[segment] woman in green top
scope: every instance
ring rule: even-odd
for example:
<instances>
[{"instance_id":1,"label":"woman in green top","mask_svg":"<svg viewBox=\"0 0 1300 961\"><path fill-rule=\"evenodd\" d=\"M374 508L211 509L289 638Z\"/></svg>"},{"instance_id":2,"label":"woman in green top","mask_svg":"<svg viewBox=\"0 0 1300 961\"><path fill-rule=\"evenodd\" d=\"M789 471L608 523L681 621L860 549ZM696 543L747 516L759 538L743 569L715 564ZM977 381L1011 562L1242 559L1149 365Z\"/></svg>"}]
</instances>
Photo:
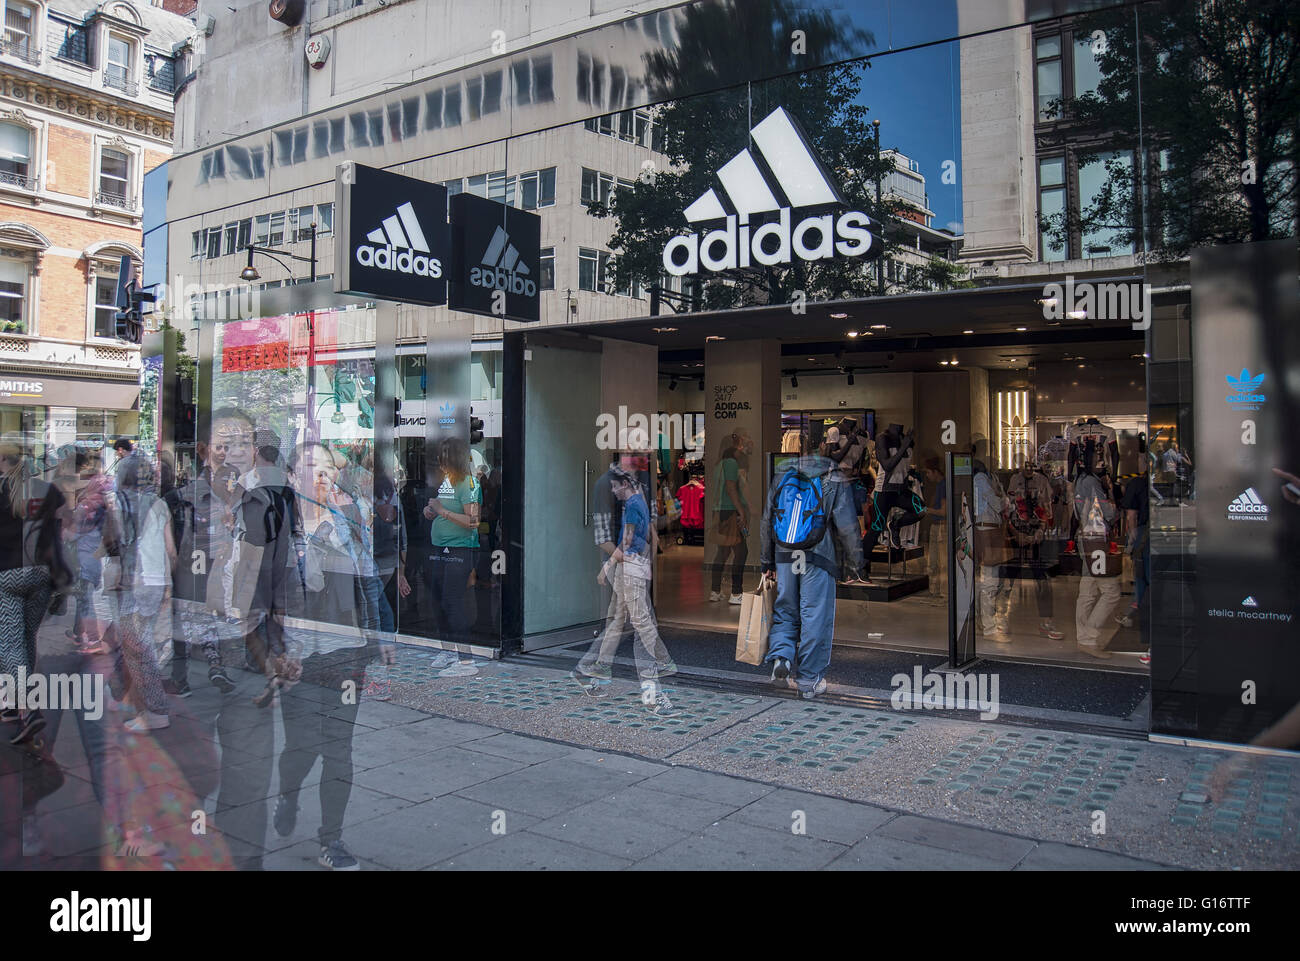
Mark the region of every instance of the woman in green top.
<instances>
[{"instance_id":1,"label":"woman in green top","mask_svg":"<svg viewBox=\"0 0 1300 961\"><path fill-rule=\"evenodd\" d=\"M469 621L466 600L471 575L477 564L482 490L473 475L468 446L465 441L457 438L447 438L439 445L438 470L434 476L435 492L422 513L431 523L431 550L429 568L433 599L442 616L442 621L449 641L468 641Z\"/></svg>"},{"instance_id":2,"label":"woman in green top","mask_svg":"<svg viewBox=\"0 0 1300 961\"><path fill-rule=\"evenodd\" d=\"M729 554L732 561L730 605L740 605L742 601L742 582L748 551L747 539L750 522L750 511L744 492L753 444L746 431L740 430L731 435L714 476L712 491L718 548L712 573L711 603L721 600L722 581L726 562Z\"/></svg>"}]
</instances>

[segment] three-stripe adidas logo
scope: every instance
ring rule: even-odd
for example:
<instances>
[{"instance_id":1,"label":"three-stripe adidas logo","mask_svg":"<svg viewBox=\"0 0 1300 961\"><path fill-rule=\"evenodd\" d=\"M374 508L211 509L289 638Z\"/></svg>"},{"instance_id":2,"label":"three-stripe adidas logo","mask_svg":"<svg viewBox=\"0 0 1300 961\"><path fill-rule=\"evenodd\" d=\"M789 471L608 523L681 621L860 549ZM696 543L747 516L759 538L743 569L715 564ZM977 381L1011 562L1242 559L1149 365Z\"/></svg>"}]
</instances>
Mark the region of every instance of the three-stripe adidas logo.
<instances>
[{"instance_id":1,"label":"three-stripe adidas logo","mask_svg":"<svg viewBox=\"0 0 1300 961\"><path fill-rule=\"evenodd\" d=\"M1267 521L1269 512L1269 508L1259 497L1255 490L1252 486L1238 496L1228 505L1227 512L1228 519L1233 520Z\"/></svg>"},{"instance_id":2,"label":"three-stripe adidas logo","mask_svg":"<svg viewBox=\"0 0 1300 961\"><path fill-rule=\"evenodd\" d=\"M791 208L813 208L845 203L841 193L813 153L802 131L783 108L778 107L750 131L754 148L744 148L716 172L722 193L711 187L683 210L688 222L726 221L724 227L706 233L702 240L695 232L674 237L664 246L663 263L668 273L679 276L698 272L701 265L711 271L791 263L794 257L809 261L842 256L879 255L881 243L872 229L875 225L864 212L855 210L809 216L791 228ZM754 215L765 221L752 231L749 222Z\"/></svg>"},{"instance_id":3,"label":"three-stripe adidas logo","mask_svg":"<svg viewBox=\"0 0 1300 961\"><path fill-rule=\"evenodd\" d=\"M469 279L471 284L490 289L496 289L529 297L534 297L537 291L536 283L530 279L531 270L520 258L519 250L510 242L509 233L498 224L481 259L481 266L476 266L471 270Z\"/></svg>"},{"instance_id":4,"label":"three-stripe adidas logo","mask_svg":"<svg viewBox=\"0 0 1300 961\"><path fill-rule=\"evenodd\" d=\"M438 258L428 256L430 248L411 203L405 202L398 206L394 214L384 218L380 226L365 235L370 244L361 244L356 248L355 257L360 265L437 279L442 277L442 265Z\"/></svg>"},{"instance_id":5,"label":"three-stripe adidas logo","mask_svg":"<svg viewBox=\"0 0 1300 961\"><path fill-rule=\"evenodd\" d=\"M1252 595L1248 595L1241 603L1241 607L1256 608L1258 607L1258 603Z\"/></svg>"}]
</instances>

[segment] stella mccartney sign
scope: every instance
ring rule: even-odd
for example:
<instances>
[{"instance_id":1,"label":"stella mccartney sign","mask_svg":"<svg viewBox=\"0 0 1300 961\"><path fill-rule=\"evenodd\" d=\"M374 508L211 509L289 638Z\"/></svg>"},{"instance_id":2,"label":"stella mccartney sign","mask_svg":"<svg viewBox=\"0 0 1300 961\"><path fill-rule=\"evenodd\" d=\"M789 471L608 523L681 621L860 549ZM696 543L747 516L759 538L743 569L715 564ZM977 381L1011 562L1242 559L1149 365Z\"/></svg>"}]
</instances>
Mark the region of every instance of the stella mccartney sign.
<instances>
[{"instance_id":1,"label":"stella mccartney sign","mask_svg":"<svg viewBox=\"0 0 1300 961\"><path fill-rule=\"evenodd\" d=\"M777 108L750 131L755 150L745 148L718 170L721 193L711 187L684 210L689 223L722 224L702 236L695 231L672 238L663 249L663 266L668 273L678 276L713 271L793 263L794 259L813 261L837 257L875 257L882 251L878 224L864 212L850 209L828 171L812 152L805 134L784 108ZM794 211L808 214L794 223ZM750 224L752 217L762 222Z\"/></svg>"}]
</instances>

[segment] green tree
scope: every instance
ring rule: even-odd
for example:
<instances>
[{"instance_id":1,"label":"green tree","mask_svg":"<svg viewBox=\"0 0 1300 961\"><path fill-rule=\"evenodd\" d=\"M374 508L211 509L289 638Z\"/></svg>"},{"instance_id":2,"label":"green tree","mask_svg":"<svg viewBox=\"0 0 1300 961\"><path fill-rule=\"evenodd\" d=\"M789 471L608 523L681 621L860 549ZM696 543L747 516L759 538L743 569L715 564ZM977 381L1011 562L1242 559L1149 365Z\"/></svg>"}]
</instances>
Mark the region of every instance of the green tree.
<instances>
[{"instance_id":1,"label":"green tree","mask_svg":"<svg viewBox=\"0 0 1300 961\"><path fill-rule=\"evenodd\" d=\"M1106 177L1093 202L1082 210L1045 217L1042 224L1054 243L1062 243L1070 232L1109 231L1115 242L1164 256L1177 256L1198 245L1253 241L1295 235L1296 172L1300 167L1300 71L1296 53L1300 30L1300 6L1291 0L1172 0L1166 3L1126 7L1085 17L1074 29L1095 39L1101 78L1096 91L1053 105L1054 114L1096 145L1078 156L1081 166L1103 163ZM1132 164L1109 155L1115 151L1136 151L1140 129L1150 159Z\"/></svg>"},{"instance_id":2,"label":"green tree","mask_svg":"<svg viewBox=\"0 0 1300 961\"><path fill-rule=\"evenodd\" d=\"M662 250L670 238L689 230L683 209L715 184L716 171L749 143L749 129L779 105L801 122L816 153L835 176L849 205L886 224L893 209L880 209L875 202L876 180L893 168L889 158L877 159L877 145L866 107L859 102L862 77L870 64L861 61L811 69L810 65L832 62L875 42L870 35L825 12L812 13L783 0L728 0L686 8L676 49L650 55L646 70L653 96L683 90L711 91L670 101L659 112L669 170L645 170L632 186L616 189L608 204L592 203L587 212L594 217L614 217L618 224L609 245L615 256L608 281L614 289L656 284L662 272ZM760 266L706 275L702 298L705 309L790 302L800 290L809 301L876 293L875 262L847 258L769 267ZM924 287L924 276L955 282L957 272L930 266L910 284ZM766 76L774 79L735 86L736 76ZM887 240L883 248L886 258L895 246ZM730 43L717 43L718 36L730 37Z\"/></svg>"}]
</instances>

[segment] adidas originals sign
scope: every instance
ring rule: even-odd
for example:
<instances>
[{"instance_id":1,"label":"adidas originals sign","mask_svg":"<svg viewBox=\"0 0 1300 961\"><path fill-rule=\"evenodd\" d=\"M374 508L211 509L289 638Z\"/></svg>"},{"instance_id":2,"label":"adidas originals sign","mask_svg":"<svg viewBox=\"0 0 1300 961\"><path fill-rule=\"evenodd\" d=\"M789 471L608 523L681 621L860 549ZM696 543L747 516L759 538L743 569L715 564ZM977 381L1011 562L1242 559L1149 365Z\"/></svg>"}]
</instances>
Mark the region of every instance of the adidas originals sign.
<instances>
[{"instance_id":1,"label":"adidas originals sign","mask_svg":"<svg viewBox=\"0 0 1300 961\"><path fill-rule=\"evenodd\" d=\"M447 303L447 283L445 275L451 255L450 229L446 219L447 195L444 186L348 162L338 167L336 176L335 233L335 287L337 291L393 301L436 306Z\"/></svg>"},{"instance_id":2,"label":"adidas originals sign","mask_svg":"<svg viewBox=\"0 0 1300 961\"><path fill-rule=\"evenodd\" d=\"M1253 487L1243 492L1230 503L1227 509L1228 520L1255 521L1268 521L1269 507L1262 501Z\"/></svg>"},{"instance_id":3,"label":"adidas originals sign","mask_svg":"<svg viewBox=\"0 0 1300 961\"><path fill-rule=\"evenodd\" d=\"M382 226L366 234L369 243L357 246L355 253L357 261L360 265L437 279L442 277L442 265L440 259L428 256L430 250L412 205L407 201L397 207L395 215L384 218Z\"/></svg>"},{"instance_id":4,"label":"adidas originals sign","mask_svg":"<svg viewBox=\"0 0 1300 961\"><path fill-rule=\"evenodd\" d=\"M690 223L722 223L702 236L697 231L672 238L663 248L663 266L668 273L678 276L698 273L701 268L712 271L793 263L794 259L813 261L838 257L878 256L882 250L878 224L862 211L842 209L846 202L823 166L813 153L803 132L786 111L778 107L750 131L754 149L746 148L720 168L717 175L722 194L711 187L683 211ZM809 212L796 222L795 210Z\"/></svg>"}]
</instances>

